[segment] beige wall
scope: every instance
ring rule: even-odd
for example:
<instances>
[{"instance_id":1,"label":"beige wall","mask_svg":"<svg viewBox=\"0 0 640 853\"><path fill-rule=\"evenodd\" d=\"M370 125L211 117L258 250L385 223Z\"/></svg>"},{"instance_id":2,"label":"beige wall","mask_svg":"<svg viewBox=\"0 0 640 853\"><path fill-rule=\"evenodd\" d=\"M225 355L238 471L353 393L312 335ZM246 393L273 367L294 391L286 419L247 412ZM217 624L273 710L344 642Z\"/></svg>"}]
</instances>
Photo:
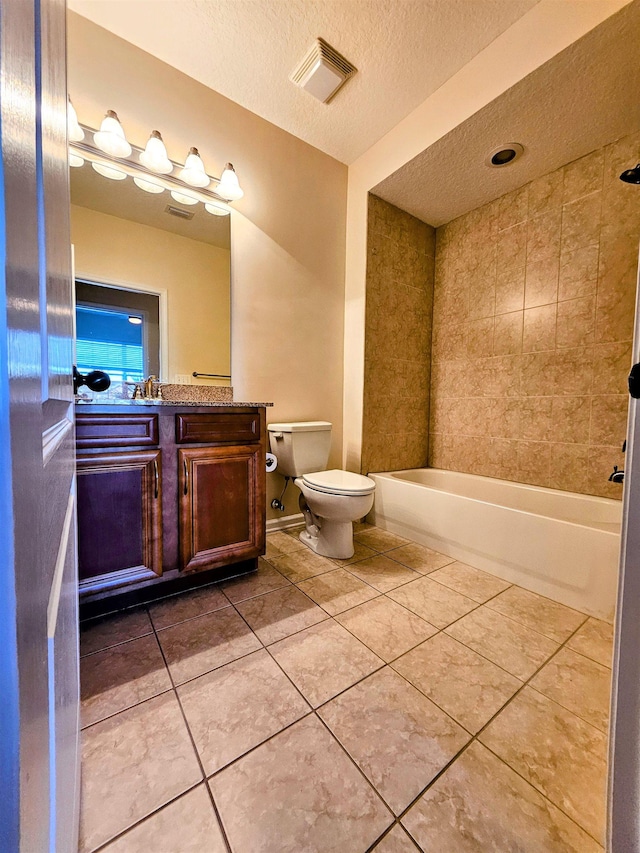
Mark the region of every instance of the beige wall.
<instances>
[{"instance_id":1,"label":"beige wall","mask_svg":"<svg viewBox=\"0 0 640 853\"><path fill-rule=\"evenodd\" d=\"M428 445L430 360L435 238L435 230L409 214L370 194L368 209L368 243L366 305L362 467L362 473L426 466Z\"/></svg>"},{"instance_id":2,"label":"beige wall","mask_svg":"<svg viewBox=\"0 0 640 853\"><path fill-rule=\"evenodd\" d=\"M68 17L69 49L69 91L81 121L96 126L107 108L116 109L132 142L144 144L152 128L161 130L170 156L178 161L193 144L198 147L211 174L220 174L227 159L235 166L246 196L234 205L231 226L232 312L232 379L237 399L274 401L267 420L327 419L333 423L332 466L340 466L342 439L345 228L347 170L346 166L72 12ZM268 502L282 487L280 475L268 475ZM290 488L286 513L298 511Z\"/></svg>"},{"instance_id":3,"label":"beige wall","mask_svg":"<svg viewBox=\"0 0 640 853\"><path fill-rule=\"evenodd\" d=\"M430 465L596 495L621 497L620 487L607 481L614 464L624 467L620 447L626 435L627 406L626 379L631 362L640 218L637 188L619 181L619 173L638 157L640 133L596 151L442 227L437 230L432 359Z\"/></svg>"},{"instance_id":4,"label":"beige wall","mask_svg":"<svg viewBox=\"0 0 640 853\"><path fill-rule=\"evenodd\" d=\"M230 374L230 254L227 250L144 225L115 217L82 207L71 205L71 228L76 276L93 281L166 291L167 327L167 363L161 365L161 379L174 383L178 374L190 376L193 371Z\"/></svg>"}]
</instances>

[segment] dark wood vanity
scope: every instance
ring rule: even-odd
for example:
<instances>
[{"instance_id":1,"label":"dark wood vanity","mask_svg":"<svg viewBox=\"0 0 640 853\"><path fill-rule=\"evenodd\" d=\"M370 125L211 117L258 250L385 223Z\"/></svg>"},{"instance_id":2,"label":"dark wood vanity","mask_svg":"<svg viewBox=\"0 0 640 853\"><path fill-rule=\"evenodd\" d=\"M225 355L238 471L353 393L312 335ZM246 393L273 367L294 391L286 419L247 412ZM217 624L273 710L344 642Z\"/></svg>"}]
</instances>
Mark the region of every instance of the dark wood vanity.
<instances>
[{"instance_id":1,"label":"dark wood vanity","mask_svg":"<svg viewBox=\"0 0 640 853\"><path fill-rule=\"evenodd\" d=\"M257 405L187 405L165 403L158 405L78 405L76 418L79 588L83 615L88 616L255 569L265 546L265 408Z\"/></svg>"}]
</instances>

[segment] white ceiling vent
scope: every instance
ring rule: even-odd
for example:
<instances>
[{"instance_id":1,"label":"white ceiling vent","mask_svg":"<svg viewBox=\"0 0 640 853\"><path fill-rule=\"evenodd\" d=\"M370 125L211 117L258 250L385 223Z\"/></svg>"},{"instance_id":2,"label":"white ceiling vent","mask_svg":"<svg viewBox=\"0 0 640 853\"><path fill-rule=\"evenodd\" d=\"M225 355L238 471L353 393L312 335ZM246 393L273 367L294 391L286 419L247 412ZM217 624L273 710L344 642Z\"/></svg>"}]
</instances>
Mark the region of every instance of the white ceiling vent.
<instances>
[{"instance_id":1,"label":"white ceiling vent","mask_svg":"<svg viewBox=\"0 0 640 853\"><path fill-rule=\"evenodd\" d=\"M289 79L298 86L302 88L324 103L328 103L344 83L358 70L334 49L322 39L318 38L299 65L292 73Z\"/></svg>"}]
</instances>

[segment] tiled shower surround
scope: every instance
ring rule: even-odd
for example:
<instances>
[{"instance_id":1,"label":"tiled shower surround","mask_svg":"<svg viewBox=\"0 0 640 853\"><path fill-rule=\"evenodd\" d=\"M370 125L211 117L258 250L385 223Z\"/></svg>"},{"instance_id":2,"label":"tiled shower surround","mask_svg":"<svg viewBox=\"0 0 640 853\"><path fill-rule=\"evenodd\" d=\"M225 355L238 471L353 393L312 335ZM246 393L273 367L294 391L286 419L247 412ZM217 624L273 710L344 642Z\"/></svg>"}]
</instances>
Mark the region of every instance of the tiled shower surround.
<instances>
[{"instance_id":1,"label":"tiled shower surround","mask_svg":"<svg viewBox=\"0 0 640 853\"><path fill-rule=\"evenodd\" d=\"M640 223L640 189L619 181L619 174L639 159L640 134L633 134L581 158L437 229L432 329L430 376L430 431L421 449L430 466L491 476L560 489L620 498L621 488L607 479L615 464L624 467L621 445L626 433L627 402L626 376L630 367ZM396 313L398 330L390 344L402 355L406 338L402 328L408 312L399 306ZM376 415L365 391L365 437L376 429L368 420ZM367 283L367 335L375 326L368 288L376 282L372 274ZM423 388L416 385L416 395L403 395L410 403L398 417L409 418ZM368 471L416 466L420 453L414 462L407 454L400 465L369 466ZM378 336L365 351L381 352L382 343Z\"/></svg>"},{"instance_id":2,"label":"tiled shower surround","mask_svg":"<svg viewBox=\"0 0 640 853\"><path fill-rule=\"evenodd\" d=\"M362 472L424 467L427 457L432 308L433 292L435 230L421 221L370 194L368 213L368 246L365 336L365 368Z\"/></svg>"}]
</instances>

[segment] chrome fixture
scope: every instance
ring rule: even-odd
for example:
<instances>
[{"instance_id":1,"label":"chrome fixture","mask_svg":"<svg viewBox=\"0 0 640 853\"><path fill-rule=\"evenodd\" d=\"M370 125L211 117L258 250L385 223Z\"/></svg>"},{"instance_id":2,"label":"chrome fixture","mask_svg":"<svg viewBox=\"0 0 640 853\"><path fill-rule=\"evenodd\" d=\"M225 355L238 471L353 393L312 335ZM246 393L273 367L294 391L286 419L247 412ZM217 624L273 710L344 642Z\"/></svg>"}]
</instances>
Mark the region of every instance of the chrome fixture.
<instances>
[{"instance_id":1,"label":"chrome fixture","mask_svg":"<svg viewBox=\"0 0 640 853\"><path fill-rule=\"evenodd\" d=\"M625 474L624 470L618 470L618 466L614 466L613 472L608 479L610 482L619 483L623 483Z\"/></svg>"},{"instance_id":2,"label":"chrome fixture","mask_svg":"<svg viewBox=\"0 0 640 853\"><path fill-rule=\"evenodd\" d=\"M101 175L112 180L124 180L129 176L142 191L158 194L168 190L174 200L185 205L195 205L201 202L209 214L219 216L230 215L229 203L240 199L244 195L232 164L227 162L220 178L211 176L205 170L204 163L197 148L190 148L183 164L169 159L161 133L156 130L152 131L144 149L129 143L117 114L109 109L98 130L79 122L74 108L69 98L67 116L69 147L69 164L74 167L82 167L87 161Z\"/></svg>"}]
</instances>

